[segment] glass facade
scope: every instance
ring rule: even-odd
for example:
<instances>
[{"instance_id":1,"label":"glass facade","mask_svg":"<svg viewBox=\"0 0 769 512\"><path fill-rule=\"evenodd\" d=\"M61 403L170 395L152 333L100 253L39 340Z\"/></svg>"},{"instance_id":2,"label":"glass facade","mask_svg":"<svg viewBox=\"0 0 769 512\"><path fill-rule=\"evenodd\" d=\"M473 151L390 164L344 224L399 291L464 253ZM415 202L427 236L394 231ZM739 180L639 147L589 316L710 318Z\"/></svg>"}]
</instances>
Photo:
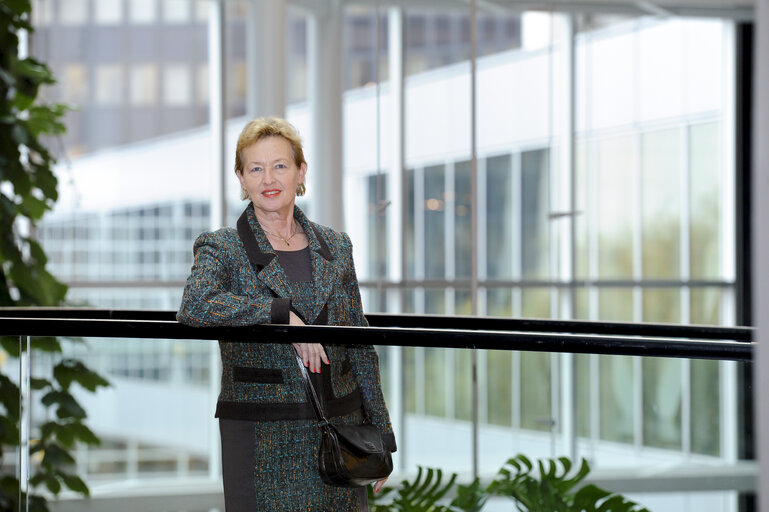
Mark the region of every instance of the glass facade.
<instances>
[{"instance_id":1,"label":"glass facade","mask_svg":"<svg viewBox=\"0 0 769 512\"><path fill-rule=\"evenodd\" d=\"M476 75L471 74L470 14L467 9L383 8L352 2L343 8L342 54L335 64L343 74L343 180L336 198L313 196L313 180L323 180L326 170L313 168L314 87L317 83L311 37L322 28L313 14L289 5L286 18L286 116L299 127L307 146L311 180L302 206L313 215L325 200L343 201L366 312L380 312L732 325L735 320L734 260L733 187L730 81L731 21L531 12L479 13ZM208 1L136 0L95 2L35 1L34 54L50 62L59 80L49 97L80 106L68 119L60 177L63 201L38 229L55 275L69 284L71 303L114 308L176 309L192 260L192 241L211 226L211 144L208 33L212 12ZM734 364L705 361L498 351L479 352L419 347L380 350L385 388L400 439L396 462L403 471L423 464L466 473L477 455L481 472L491 473L518 451L533 458L565 453L588 457L596 469L677 464L727 465L736 461ZM217 384L216 346L205 342L114 342L95 340L77 353L109 375L124 398L168 386L203 405L214 402ZM135 476L215 474L211 411L202 411L197 438L170 449L158 433L130 436L131 425L110 414L107 395L88 403L106 444L80 453L79 465L93 482ZM248 2L226 1L226 167L237 133L246 120L249 64L246 48L250 23ZM227 208L231 220L243 209L231 174ZM479 453L472 454L474 385L478 390ZM562 392L566 364L574 374L573 395ZM565 421L577 432L569 440ZM445 454L446 443L459 448Z\"/></svg>"}]
</instances>

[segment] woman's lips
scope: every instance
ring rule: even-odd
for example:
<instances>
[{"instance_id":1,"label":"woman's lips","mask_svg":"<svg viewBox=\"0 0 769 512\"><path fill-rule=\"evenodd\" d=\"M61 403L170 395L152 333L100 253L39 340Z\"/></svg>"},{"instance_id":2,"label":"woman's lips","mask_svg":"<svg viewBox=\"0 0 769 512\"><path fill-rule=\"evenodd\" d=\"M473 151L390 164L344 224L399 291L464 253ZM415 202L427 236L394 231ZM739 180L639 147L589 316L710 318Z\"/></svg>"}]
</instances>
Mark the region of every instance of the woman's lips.
<instances>
[{"instance_id":1,"label":"woman's lips","mask_svg":"<svg viewBox=\"0 0 769 512\"><path fill-rule=\"evenodd\" d=\"M280 190L267 190L263 192L262 191L262 195L268 198L274 197L278 195L280 192Z\"/></svg>"}]
</instances>

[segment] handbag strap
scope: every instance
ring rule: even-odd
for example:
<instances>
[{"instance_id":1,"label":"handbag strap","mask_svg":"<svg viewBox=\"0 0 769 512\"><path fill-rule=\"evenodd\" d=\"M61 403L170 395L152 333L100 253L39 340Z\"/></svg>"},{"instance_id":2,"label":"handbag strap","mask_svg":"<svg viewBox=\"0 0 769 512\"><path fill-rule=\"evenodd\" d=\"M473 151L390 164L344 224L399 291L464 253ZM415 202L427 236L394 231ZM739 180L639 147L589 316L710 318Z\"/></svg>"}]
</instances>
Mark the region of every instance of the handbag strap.
<instances>
[{"instance_id":1,"label":"handbag strap","mask_svg":"<svg viewBox=\"0 0 769 512\"><path fill-rule=\"evenodd\" d=\"M299 365L303 383L303 385L317 417L319 423L327 424L328 420L325 415L322 404L321 404L303 361L297 352L295 353L298 365Z\"/></svg>"}]
</instances>

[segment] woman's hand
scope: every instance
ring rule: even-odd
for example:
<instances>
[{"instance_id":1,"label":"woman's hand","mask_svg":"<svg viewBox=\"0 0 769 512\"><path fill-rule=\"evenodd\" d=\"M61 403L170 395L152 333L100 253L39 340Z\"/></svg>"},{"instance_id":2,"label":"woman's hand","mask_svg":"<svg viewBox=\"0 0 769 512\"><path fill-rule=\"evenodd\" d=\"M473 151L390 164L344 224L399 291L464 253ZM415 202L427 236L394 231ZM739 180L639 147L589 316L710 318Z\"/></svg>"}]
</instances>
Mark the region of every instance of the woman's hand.
<instances>
[{"instance_id":1,"label":"woman's hand","mask_svg":"<svg viewBox=\"0 0 769 512\"><path fill-rule=\"evenodd\" d=\"M378 493L384 485L385 483L388 479L386 476L385 478L380 480L375 483L373 489L375 493Z\"/></svg>"},{"instance_id":2,"label":"woman's hand","mask_svg":"<svg viewBox=\"0 0 769 512\"><path fill-rule=\"evenodd\" d=\"M328 358L322 345L315 343L294 343L292 344L301 358L305 366L309 368L310 372L316 373L320 373L321 369L321 361L326 364L330 364ZM289 314L289 325L306 325L292 310Z\"/></svg>"}]
</instances>

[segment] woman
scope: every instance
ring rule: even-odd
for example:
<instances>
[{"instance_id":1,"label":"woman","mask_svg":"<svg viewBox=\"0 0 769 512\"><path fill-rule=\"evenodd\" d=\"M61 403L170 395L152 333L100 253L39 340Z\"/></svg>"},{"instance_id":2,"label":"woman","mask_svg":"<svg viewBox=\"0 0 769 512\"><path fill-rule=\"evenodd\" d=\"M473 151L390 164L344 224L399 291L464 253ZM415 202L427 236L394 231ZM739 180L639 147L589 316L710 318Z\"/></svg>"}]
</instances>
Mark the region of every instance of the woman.
<instances>
[{"instance_id":1,"label":"woman","mask_svg":"<svg viewBox=\"0 0 769 512\"><path fill-rule=\"evenodd\" d=\"M177 317L180 322L193 326L248 325L265 323L366 326L348 236L309 221L295 203L295 196L304 194L307 168L300 139L292 125L279 118L259 118L247 124L237 141L235 170L242 188L242 198L251 200L237 223L237 231L231 228L200 234L194 245L195 259ZM318 428L304 390L294 350L299 354L335 423L360 423L364 415L379 428L390 450L395 451L394 436L380 386L377 354L371 345L323 345L310 343L278 344L260 340L256 343L220 341L222 364L222 387L216 411L220 427L226 512L252 511L367 511L365 488L350 489L327 486L320 479L317 467ZM384 483L384 479L375 485L376 492Z\"/></svg>"}]
</instances>

